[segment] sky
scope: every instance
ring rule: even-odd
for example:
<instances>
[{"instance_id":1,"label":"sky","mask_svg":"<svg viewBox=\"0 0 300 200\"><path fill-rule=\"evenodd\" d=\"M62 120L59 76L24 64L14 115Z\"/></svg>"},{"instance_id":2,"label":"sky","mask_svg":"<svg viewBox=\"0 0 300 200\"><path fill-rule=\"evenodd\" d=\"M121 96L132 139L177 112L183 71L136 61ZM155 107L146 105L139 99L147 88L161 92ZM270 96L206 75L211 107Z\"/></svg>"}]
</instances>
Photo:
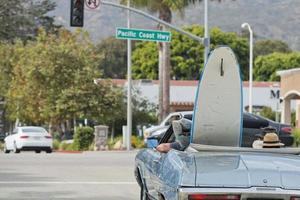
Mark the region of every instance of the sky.
<instances>
[{"instance_id":1,"label":"sky","mask_svg":"<svg viewBox=\"0 0 300 200\"><path fill-rule=\"evenodd\" d=\"M293 50L300 50L300 0L223 0L223 3L213 2L209 1L209 27L219 27L224 31L241 33L241 24L245 22L249 23L258 39L277 39L282 40L288 43ZM117 27L126 27L126 11L113 7L100 5L98 9L92 10L85 7L85 19L83 29L89 32L92 38L95 42L99 42L107 37L115 35L115 31ZM203 7L203 2L186 7L183 18L179 13L174 13L172 23L177 26L185 26L195 24L203 25L204 20ZM56 9L49 14L55 16L56 23L62 25L71 30L75 30L75 28L69 26L70 12L70 0L54 0L57 5ZM149 19L133 14L131 18L132 20L132 27L137 28L152 29L156 29L156 23L150 21ZM120 1L114 0L106 0L118 3Z\"/></svg>"}]
</instances>

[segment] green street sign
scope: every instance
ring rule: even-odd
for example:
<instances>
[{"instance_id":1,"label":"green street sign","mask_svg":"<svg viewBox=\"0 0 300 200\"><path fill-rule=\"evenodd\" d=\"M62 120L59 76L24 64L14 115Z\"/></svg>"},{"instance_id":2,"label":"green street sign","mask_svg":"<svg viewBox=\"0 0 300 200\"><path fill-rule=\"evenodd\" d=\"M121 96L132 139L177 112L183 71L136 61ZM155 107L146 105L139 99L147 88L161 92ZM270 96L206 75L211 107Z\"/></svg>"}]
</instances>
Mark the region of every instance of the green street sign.
<instances>
[{"instance_id":1,"label":"green street sign","mask_svg":"<svg viewBox=\"0 0 300 200\"><path fill-rule=\"evenodd\" d=\"M143 40L149 41L166 42L170 42L171 40L171 32L158 31L154 30L133 29L124 28L117 28L116 31L116 38L119 39L124 39Z\"/></svg>"}]
</instances>

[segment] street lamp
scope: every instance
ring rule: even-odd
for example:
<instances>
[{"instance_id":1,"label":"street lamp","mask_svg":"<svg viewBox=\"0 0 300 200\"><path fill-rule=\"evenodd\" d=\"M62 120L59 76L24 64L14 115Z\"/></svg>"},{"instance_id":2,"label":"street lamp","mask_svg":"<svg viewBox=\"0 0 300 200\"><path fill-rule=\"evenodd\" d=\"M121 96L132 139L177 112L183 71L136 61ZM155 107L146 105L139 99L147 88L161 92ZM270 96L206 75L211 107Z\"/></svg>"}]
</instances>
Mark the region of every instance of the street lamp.
<instances>
[{"instance_id":1,"label":"street lamp","mask_svg":"<svg viewBox=\"0 0 300 200\"><path fill-rule=\"evenodd\" d=\"M252 97L253 81L253 32L249 24L248 23L244 23L240 26L244 29L248 28L250 35L249 47L250 45L249 54L249 109L249 113L252 113Z\"/></svg>"}]
</instances>

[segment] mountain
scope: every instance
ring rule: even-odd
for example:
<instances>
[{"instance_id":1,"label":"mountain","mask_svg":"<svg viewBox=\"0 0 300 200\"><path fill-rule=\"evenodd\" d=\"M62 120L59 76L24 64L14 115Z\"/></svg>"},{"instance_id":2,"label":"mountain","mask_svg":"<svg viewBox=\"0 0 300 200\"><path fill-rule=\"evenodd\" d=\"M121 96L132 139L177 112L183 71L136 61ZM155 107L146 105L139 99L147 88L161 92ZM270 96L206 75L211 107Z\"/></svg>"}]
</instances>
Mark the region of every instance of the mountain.
<instances>
[{"instance_id":1,"label":"mountain","mask_svg":"<svg viewBox=\"0 0 300 200\"><path fill-rule=\"evenodd\" d=\"M257 39L278 39L287 42L292 49L296 50L300 50L300 0L224 0L219 3L219 1L209 1L209 27L218 26L224 31L237 32L241 32L241 25L244 21L250 24ZM85 8L85 14L84 29L88 31L95 42L98 42L107 37L115 35L115 31L116 27L126 27L126 11L118 8L101 5L98 9L92 10ZM203 25L203 2L188 6L185 10L184 18L178 13L174 13L173 20L173 24L179 26L184 26L194 24L198 24ZM56 9L49 14L56 17L56 23L65 26L67 29L74 30L74 28L69 26L70 12L70 0L54 0L57 5ZM156 23L150 21L150 20L136 14L132 14L132 27L137 28L156 29ZM115 3L120 2L115 0Z\"/></svg>"}]
</instances>

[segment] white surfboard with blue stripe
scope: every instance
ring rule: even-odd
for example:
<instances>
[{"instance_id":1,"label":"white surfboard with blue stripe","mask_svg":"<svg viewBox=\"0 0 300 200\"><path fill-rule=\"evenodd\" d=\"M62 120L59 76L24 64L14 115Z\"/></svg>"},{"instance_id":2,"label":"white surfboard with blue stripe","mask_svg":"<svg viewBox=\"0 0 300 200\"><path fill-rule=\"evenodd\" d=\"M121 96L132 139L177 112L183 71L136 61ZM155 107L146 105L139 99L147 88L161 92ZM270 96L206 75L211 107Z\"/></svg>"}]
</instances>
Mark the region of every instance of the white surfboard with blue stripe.
<instances>
[{"instance_id":1,"label":"white surfboard with blue stripe","mask_svg":"<svg viewBox=\"0 0 300 200\"><path fill-rule=\"evenodd\" d=\"M210 55L200 78L195 102L192 132L191 142L199 144L223 146L240 146L242 127L243 106L242 105L242 84L238 62L232 50L228 47L218 47Z\"/></svg>"}]
</instances>

